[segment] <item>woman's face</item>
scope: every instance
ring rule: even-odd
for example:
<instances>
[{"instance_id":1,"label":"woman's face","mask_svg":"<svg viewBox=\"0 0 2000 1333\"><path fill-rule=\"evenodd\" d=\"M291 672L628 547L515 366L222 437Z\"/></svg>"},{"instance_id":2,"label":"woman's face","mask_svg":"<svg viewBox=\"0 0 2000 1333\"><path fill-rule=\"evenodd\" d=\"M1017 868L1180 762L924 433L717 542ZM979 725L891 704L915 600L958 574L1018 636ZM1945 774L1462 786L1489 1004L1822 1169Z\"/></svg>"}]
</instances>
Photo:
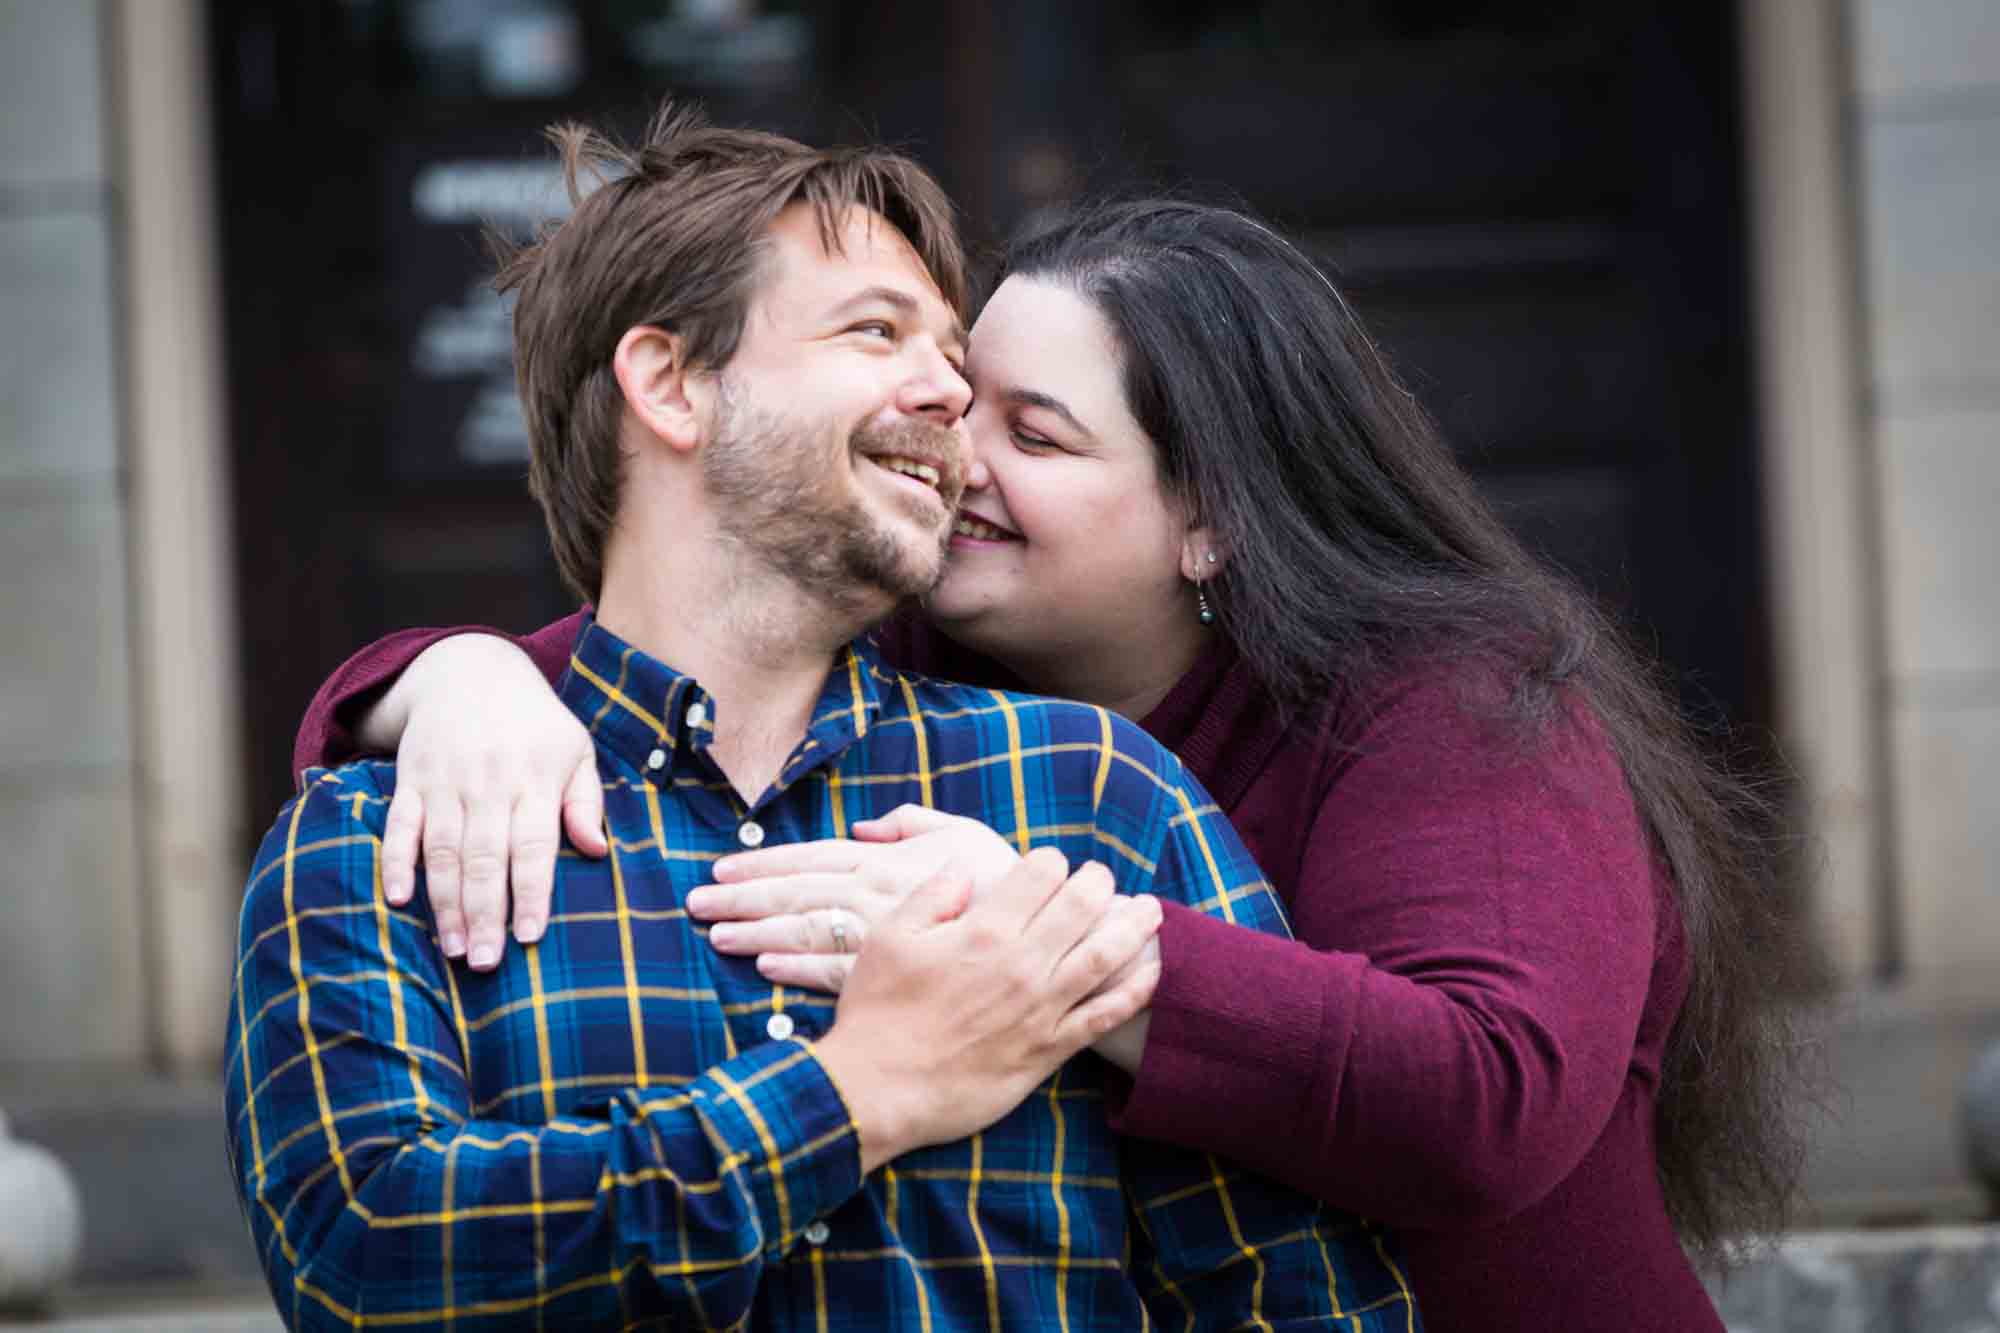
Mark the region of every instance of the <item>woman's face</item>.
<instances>
[{"instance_id":1,"label":"woman's face","mask_svg":"<svg viewBox=\"0 0 2000 1333\"><path fill-rule=\"evenodd\" d=\"M1002 660L1035 686L1114 705L1120 692L1146 688L1164 670L1171 681L1190 664L1200 641L1193 588L1185 579L1198 571L1194 541L1180 507L1160 487L1153 443L1130 415L1124 395L1119 351L1109 327L1093 305L1064 286L1019 276L1008 278L986 305L969 338L967 368L975 399L965 419L976 456L953 535L944 579L926 601L932 619L955 640Z\"/></svg>"}]
</instances>

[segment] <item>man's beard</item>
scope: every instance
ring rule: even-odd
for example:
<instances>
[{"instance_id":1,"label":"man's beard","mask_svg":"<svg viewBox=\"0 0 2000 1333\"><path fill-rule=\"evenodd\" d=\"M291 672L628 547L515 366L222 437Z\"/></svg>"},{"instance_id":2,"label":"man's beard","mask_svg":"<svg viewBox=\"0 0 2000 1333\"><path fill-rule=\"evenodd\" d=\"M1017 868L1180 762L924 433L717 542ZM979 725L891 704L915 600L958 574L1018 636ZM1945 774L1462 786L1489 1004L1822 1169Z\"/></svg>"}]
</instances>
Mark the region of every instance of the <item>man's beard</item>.
<instances>
[{"instance_id":1,"label":"man's beard","mask_svg":"<svg viewBox=\"0 0 2000 1333\"><path fill-rule=\"evenodd\" d=\"M870 508L855 488L830 473L823 427L754 407L724 378L715 433L703 451L704 481L717 507L721 534L746 556L832 604L857 610L924 594L941 578L952 529L942 525L935 552L912 550ZM940 493L951 507L963 488L955 433L925 421L910 421L888 429L860 427L847 440L849 456L899 454L933 462L941 472Z\"/></svg>"}]
</instances>

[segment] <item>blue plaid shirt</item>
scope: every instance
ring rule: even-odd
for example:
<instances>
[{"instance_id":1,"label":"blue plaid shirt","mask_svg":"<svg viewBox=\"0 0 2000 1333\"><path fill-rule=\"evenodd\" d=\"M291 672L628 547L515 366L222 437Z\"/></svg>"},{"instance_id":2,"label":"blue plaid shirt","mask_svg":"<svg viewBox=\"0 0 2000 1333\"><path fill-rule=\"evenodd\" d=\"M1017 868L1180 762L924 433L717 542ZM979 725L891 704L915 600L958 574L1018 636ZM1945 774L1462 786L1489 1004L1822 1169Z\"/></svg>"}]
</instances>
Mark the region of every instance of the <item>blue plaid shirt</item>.
<instances>
[{"instance_id":1,"label":"blue plaid shirt","mask_svg":"<svg viewBox=\"0 0 2000 1333\"><path fill-rule=\"evenodd\" d=\"M1103 709L932 681L887 670L864 642L844 651L829 677L809 729L771 788L746 808L707 753L715 707L699 686L591 624L581 634L560 694L595 736L613 853L604 861L562 856L547 937L482 975L445 964L424 908L391 909L379 892L381 829L396 770L383 762L312 771L261 847L248 883L226 1057L229 1144L235 1176L278 1308L294 1328L668 1328L989 1330L1283 1327L1414 1330L1414 1304L1381 1236L1362 1222L1197 1153L1113 1135L1101 1104L1105 1067L1090 1055L1071 1062L986 1133L906 1155L864 1179L847 1109L813 1053L834 1012L828 997L773 987L747 961L717 955L681 906L716 857L745 846L826 838L908 801L980 818L1025 849L1045 842L1110 865L1123 891L1149 891L1264 930L1285 930L1279 907L1225 819L1171 753Z\"/></svg>"}]
</instances>

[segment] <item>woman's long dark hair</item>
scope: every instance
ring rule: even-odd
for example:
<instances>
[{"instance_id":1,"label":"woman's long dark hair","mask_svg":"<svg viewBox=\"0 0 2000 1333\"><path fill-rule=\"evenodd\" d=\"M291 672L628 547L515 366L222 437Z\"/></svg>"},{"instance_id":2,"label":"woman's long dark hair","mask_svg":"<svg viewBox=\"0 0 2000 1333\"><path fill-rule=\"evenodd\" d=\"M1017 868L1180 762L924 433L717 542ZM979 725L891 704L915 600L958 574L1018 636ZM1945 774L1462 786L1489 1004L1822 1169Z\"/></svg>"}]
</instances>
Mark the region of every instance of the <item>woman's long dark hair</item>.
<instances>
[{"instance_id":1,"label":"woman's long dark hair","mask_svg":"<svg viewBox=\"0 0 2000 1333\"><path fill-rule=\"evenodd\" d=\"M1783 1011L1770 993L1778 931L1769 812L1754 788L1712 762L1666 690L1591 599L1526 551L1496 517L1326 275L1273 229L1237 211L1156 198L1078 207L1014 244L1000 272L1060 284L1089 300L1107 320L1120 346L1128 407L1157 448L1163 486L1214 532L1229 559L1214 583L1220 624L1282 707L1298 715L1332 694L1363 694L1400 668L1450 652L1504 665L1514 714L1537 727L1562 714L1561 700L1585 701L1620 759L1640 816L1673 879L1688 955L1689 990L1666 1050L1656 1121L1659 1173L1671 1217L1691 1250L1712 1255L1719 1241L1779 1224L1797 1178L1801 1146L1790 1096L1796 1065Z\"/></svg>"}]
</instances>

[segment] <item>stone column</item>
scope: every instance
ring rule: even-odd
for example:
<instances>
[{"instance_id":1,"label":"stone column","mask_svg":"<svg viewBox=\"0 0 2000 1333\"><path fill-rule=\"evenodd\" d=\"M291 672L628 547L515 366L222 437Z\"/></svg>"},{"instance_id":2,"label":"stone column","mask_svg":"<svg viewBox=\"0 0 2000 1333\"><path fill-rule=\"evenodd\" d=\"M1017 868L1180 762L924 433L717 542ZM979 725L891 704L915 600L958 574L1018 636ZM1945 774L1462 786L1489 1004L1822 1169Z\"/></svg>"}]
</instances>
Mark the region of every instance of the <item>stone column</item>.
<instances>
[{"instance_id":1,"label":"stone column","mask_svg":"<svg viewBox=\"0 0 2000 1333\"><path fill-rule=\"evenodd\" d=\"M125 464L120 438L121 387L116 320L113 188L104 145L102 23L94 0L0 0L0 293L0 546L0 734L0 899L7 907L0 938L0 1071L54 1065L138 1066L147 1057L146 1003L139 931L142 903L137 835Z\"/></svg>"}]
</instances>

